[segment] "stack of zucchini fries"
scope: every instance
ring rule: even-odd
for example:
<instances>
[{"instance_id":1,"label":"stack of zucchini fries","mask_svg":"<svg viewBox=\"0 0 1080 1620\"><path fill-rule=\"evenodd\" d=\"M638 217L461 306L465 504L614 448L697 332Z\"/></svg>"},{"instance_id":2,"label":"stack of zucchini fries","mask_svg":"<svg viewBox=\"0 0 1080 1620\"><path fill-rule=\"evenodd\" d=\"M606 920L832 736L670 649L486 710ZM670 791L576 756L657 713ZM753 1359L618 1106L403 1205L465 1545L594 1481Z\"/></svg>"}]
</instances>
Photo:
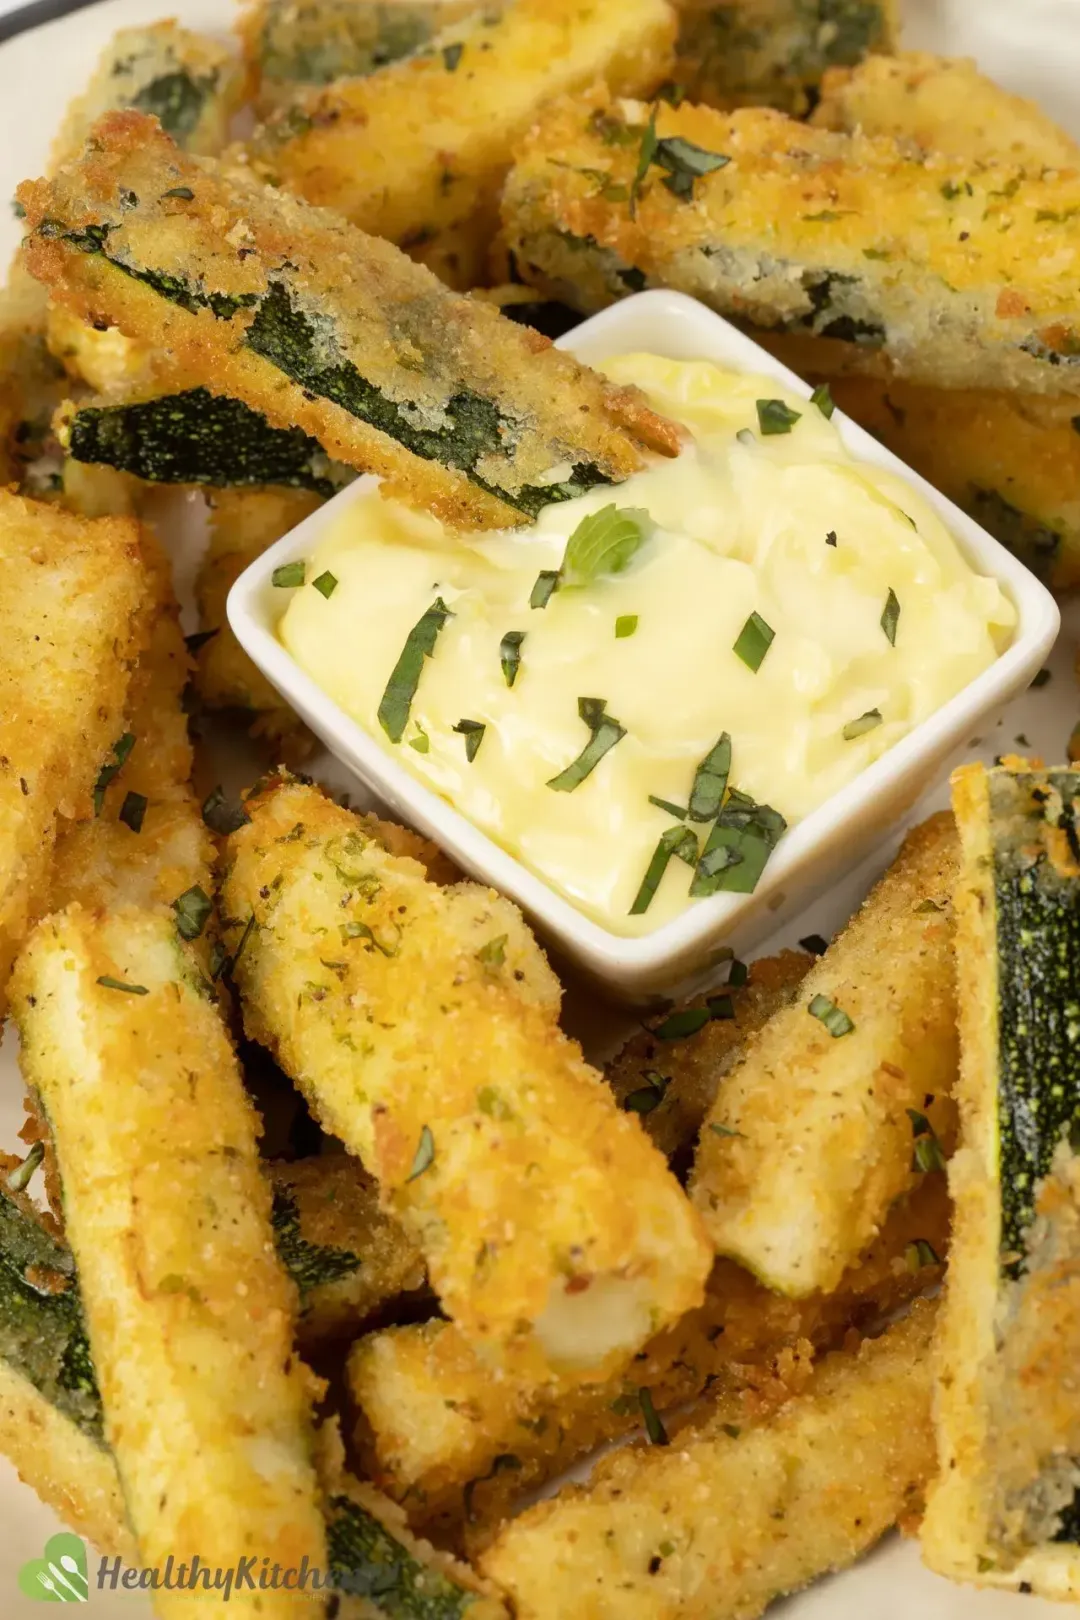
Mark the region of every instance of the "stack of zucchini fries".
<instances>
[{"instance_id":1,"label":"stack of zucchini fries","mask_svg":"<svg viewBox=\"0 0 1080 1620\"><path fill-rule=\"evenodd\" d=\"M224 598L243 567L360 472L453 524L499 529L679 451L680 434L644 400L550 346L576 320L646 286L682 289L744 324L1059 586L1080 581L1080 150L1044 116L961 62L903 53L890 0L245 0L232 44L165 23L118 33L62 126L48 172L19 187L25 241L0 302L0 552L10 564L0 610L0 1008L18 1028L27 1098L23 1156L0 1155L0 1450L73 1529L141 1574L161 1616L207 1598L164 1578L171 1561L255 1572L228 1609L270 1620L312 1614L312 1592L268 1577L269 1566L321 1574L316 1613L395 1620L743 1620L865 1553L893 1525L918 1534L930 1567L958 1580L1080 1600L1080 1069L1080 772L1016 758L956 774L952 810L920 825L837 939L728 968L712 994L653 1017L602 1070L560 1029L561 986L520 913L411 831L343 806L291 769L311 747L303 728L229 634ZM194 583L200 628L186 637L157 518L167 485L204 504L209 540ZM192 712L250 730L268 773L235 798L214 785ZM604 1447L585 1483L537 1494Z\"/></svg>"}]
</instances>

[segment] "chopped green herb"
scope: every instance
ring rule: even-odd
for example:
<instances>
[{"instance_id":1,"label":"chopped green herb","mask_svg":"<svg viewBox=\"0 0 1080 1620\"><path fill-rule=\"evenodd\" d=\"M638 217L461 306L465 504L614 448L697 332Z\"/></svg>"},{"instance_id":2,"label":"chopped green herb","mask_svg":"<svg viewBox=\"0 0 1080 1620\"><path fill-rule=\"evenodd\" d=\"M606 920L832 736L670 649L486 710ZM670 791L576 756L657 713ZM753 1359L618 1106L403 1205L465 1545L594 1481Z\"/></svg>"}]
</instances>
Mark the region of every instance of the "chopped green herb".
<instances>
[{"instance_id":1,"label":"chopped green herb","mask_svg":"<svg viewBox=\"0 0 1080 1620\"><path fill-rule=\"evenodd\" d=\"M890 587L880 622L884 632L891 645L895 646L898 622L900 614L900 605L895 593Z\"/></svg>"},{"instance_id":2,"label":"chopped green herb","mask_svg":"<svg viewBox=\"0 0 1080 1620\"><path fill-rule=\"evenodd\" d=\"M1047 668L1042 668L1036 673L1031 682L1032 689L1038 689L1049 683L1052 678L1052 672Z\"/></svg>"},{"instance_id":3,"label":"chopped green herb","mask_svg":"<svg viewBox=\"0 0 1080 1620\"><path fill-rule=\"evenodd\" d=\"M656 131L657 106L653 104L647 124L644 129L641 138L637 165L630 189L628 201L629 216L632 221L636 218L636 206L643 182L656 153L658 142Z\"/></svg>"},{"instance_id":4,"label":"chopped green herb","mask_svg":"<svg viewBox=\"0 0 1080 1620\"><path fill-rule=\"evenodd\" d=\"M627 733L618 721L606 714L606 699L580 698L578 702L579 715L591 732L590 740L576 759L560 773L545 784L554 791L573 792L591 773L603 758Z\"/></svg>"},{"instance_id":5,"label":"chopped green herb","mask_svg":"<svg viewBox=\"0 0 1080 1620\"><path fill-rule=\"evenodd\" d=\"M419 753L426 754L430 751L430 739L422 727L417 721L417 735L409 740L409 746Z\"/></svg>"},{"instance_id":6,"label":"chopped green herb","mask_svg":"<svg viewBox=\"0 0 1080 1620\"><path fill-rule=\"evenodd\" d=\"M654 1070L646 1070L643 1076L649 1084L628 1094L622 1105L625 1111L646 1115L655 1110L663 1100L671 1080Z\"/></svg>"},{"instance_id":7,"label":"chopped green herb","mask_svg":"<svg viewBox=\"0 0 1080 1620\"><path fill-rule=\"evenodd\" d=\"M682 825L676 825L663 833L650 860L641 884L630 910L630 916L641 915L647 912L661 882L672 857L677 854L692 865L696 865L698 850L698 840L690 829Z\"/></svg>"},{"instance_id":8,"label":"chopped green herb","mask_svg":"<svg viewBox=\"0 0 1080 1620\"><path fill-rule=\"evenodd\" d=\"M753 893L770 856L787 825L784 818L769 805L758 805L750 796L732 788L707 841L689 892L694 897L708 896L720 892Z\"/></svg>"},{"instance_id":9,"label":"chopped green herb","mask_svg":"<svg viewBox=\"0 0 1080 1620\"><path fill-rule=\"evenodd\" d=\"M148 800L146 796L138 792L130 791L126 794L119 813L119 820L130 828L132 832L138 834L142 828L148 806Z\"/></svg>"},{"instance_id":10,"label":"chopped green herb","mask_svg":"<svg viewBox=\"0 0 1080 1620\"><path fill-rule=\"evenodd\" d=\"M811 404L815 406L826 419L831 419L835 410L835 406L828 383L826 382L815 387L811 395Z\"/></svg>"},{"instance_id":11,"label":"chopped green herb","mask_svg":"<svg viewBox=\"0 0 1080 1620\"><path fill-rule=\"evenodd\" d=\"M313 588L319 592L324 598L328 599L332 596L338 585L338 579L330 571L325 571L313 581Z\"/></svg>"},{"instance_id":12,"label":"chopped green herb","mask_svg":"<svg viewBox=\"0 0 1080 1620\"><path fill-rule=\"evenodd\" d=\"M941 1265L941 1261L933 1247L927 1240L917 1239L907 1245L905 1249L905 1261L910 1272L917 1272L927 1266Z\"/></svg>"},{"instance_id":13,"label":"chopped green herb","mask_svg":"<svg viewBox=\"0 0 1080 1620\"><path fill-rule=\"evenodd\" d=\"M648 802L681 821L687 818L688 810L673 803L649 794Z\"/></svg>"},{"instance_id":14,"label":"chopped green herb","mask_svg":"<svg viewBox=\"0 0 1080 1620\"><path fill-rule=\"evenodd\" d=\"M828 941L819 934L810 934L800 939L798 943L803 950L818 956L825 954L828 948Z\"/></svg>"},{"instance_id":15,"label":"chopped green herb","mask_svg":"<svg viewBox=\"0 0 1080 1620\"><path fill-rule=\"evenodd\" d=\"M852 1032L855 1027L849 1016L825 995L817 993L808 1005L808 1013L822 1022L832 1038L839 1038Z\"/></svg>"},{"instance_id":16,"label":"chopped green herb","mask_svg":"<svg viewBox=\"0 0 1080 1620\"><path fill-rule=\"evenodd\" d=\"M639 1400L649 1441L656 1446L668 1446L669 1440L664 1426L656 1411L650 1391L642 1387L639 1391Z\"/></svg>"},{"instance_id":17,"label":"chopped green herb","mask_svg":"<svg viewBox=\"0 0 1080 1620\"><path fill-rule=\"evenodd\" d=\"M441 54L447 72L452 73L456 71L462 56L465 45L461 42L455 42L442 48Z\"/></svg>"},{"instance_id":18,"label":"chopped green herb","mask_svg":"<svg viewBox=\"0 0 1080 1620\"><path fill-rule=\"evenodd\" d=\"M754 673L758 671L772 643L775 633L763 618L755 611L750 616L744 625L733 647L734 654Z\"/></svg>"},{"instance_id":19,"label":"chopped green herb","mask_svg":"<svg viewBox=\"0 0 1080 1620\"><path fill-rule=\"evenodd\" d=\"M724 1423L722 1426L723 1432L729 1437L733 1439L738 1439L742 1432L740 1426L730 1423Z\"/></svg>"},{"instance_id":20,"label":"chopped green herb","mask_svg":"<svg viewBox=\"0 0 1080 1620\"><path fill-rule=\"evenodd\" d=\"M727 165L732 160L726 155L711 152L682 137L666 137L657 140L652 162L668 172L662 184L675 196L683 201L692 199L694 181Z\"/></svg>"},{"instance_id":21,"label":"chopped green herb","mask_svg":"<svg viewBox=\"0 0 1080 1620\"><path fill-rule=\"evenodd\" d=\"M378 720L392 743L400 743L407 726L411 705L417 691L425 660L432 656L439 633L452 613L438 596L435 601L409 633L403 650L391 674L378 709Z\"/></svg>"},{"instance_id":22,"label":"chopped green herb","mask_svg":"<svg viewBox=\"0 0 1080 1620\"><path fill-rule=\"evenodd\" d=\"M486 968L500 968L505 964L508 935L504 934L489 941L477 951L477 960Z\"/></svg>"},{"instance_id":23,"label":"chopped green herb","mask_svg":"<svg viewBox=\"0 0 1080 1620\"><path fill-rule=\"evenodd\" d=\"M684 1038L696 1034L711 1021L711 1014L708 1006L681 1009L672 1013L658 1026L652 1032L659 1040L671 1040Z\"/></svg>"},{"instance_id":24,"label":"chopped green herb","mask_svg":"<svg viewBox=\"0 0 1080 1620\"><path fill-rule=\"evenodd\" d=\"M194 192L188 186L178 186L168 190L161 194L161 200L174 199L188 201L193 201L195 196Z\"/></svg>"},{"instance_id":25,"label":"chopped green herb","mask_svg":"<svg viewBox=\"0 0 1080 1620\"><path fill-rule=\"evenodd\" d=\"M639 622L639 615L634 614L617 616L615 623L615 639L625 639L630 637L636 632Z\"/></svg>"},{"instance_id":26,"label":"chopped green herb","mask_svg":"<svg viewBox=\"0 0 1080 1620\"><path fill-rule=\"evenodd\" d=\"M470 764L474 761L484 737L486 724L470 719L462 719L452 728L454 732L463 736L465 741L466 758Z\"/></svg>"},{"instance_id":27,"label":"chopped green herb","mask_svg":"<svg viewBox=\"0 0 1080 1620\"><path fill-rule=\"evenodd\" d=\"M710 1131L720 1137L725 1138L744 1138L744 1133L734 1129L715 1122L710 1122L709 1127Z\"/></svg>"},{"instance_id":28,"label":"chopped green herb","mask_svg":"<svg viewBox=\"0 0 1080 1620\"><path fill-rule=\"evenodd\" d=\"M297 560L280 566L272 571L271 582L274 587L292 589L302 587L304 583L306 565L303 560Z\"/></svg>"},{"instance_id":29,"label":"chopped green herb","mask_svg":"<svg viewBox=\"0 0 1080 1620\"><path fill-rule=\"evenodd\" d=\"M734 1020L735 1016L734 1004L730 994L726 993L707 997L707 1005L711 1019L722 1021Z\"/></svg>"},{"instance_id":30,"label":"chopped green herb","mask_svg":"<svg viewBox=\"0 0 1080 1620\"><path fill-rule=\"evenodd\" d=\"M429 1169L434 1160L435 1154L435 1144L433 1135L429 1126L425 1124L422 1129L418 1145L410 1173L406 1178L406 1184L416 1179Z\"/></svg>"},{"instance_id":31,"label":"chopped green herb","mask_svg":"<svg viewBox=\"0 0 1080 1620\"><path fill-rule=\"evenodd\" d=\"M500 645L500 659L503 676L508 687L513 688L520 669L521 659L521 647L526 635L525 631L509 631L502 638Z\"/></svg>"},{"instance_id":32,"label":"chopped green herb","mask_svg":"<svg viewBox=\"0 0 1080 1620\"><path fill-rule=\"evenodd\" d=\"M788 406L782 399L758 399L756 405L760 431L763 436L774 436L789 433L802 414Z\"/></svg>"},{"instance_id":33,"label":"chopped green herb","mask_svg":"<svg viewBox=\"0 0 1080 1620\"><path fill-rule=\"evenodd\" d=\"M539 575L531 593L529 603L531 609L545 609L551 597L558 588L560 581L560 576L558 570L543 570Z\"/></svg>"},{"instance_id":34,"label":"chopped green herb","mask_svg":"<svg viewBox=\"0 0 1080 1620\"><path fill-rule=\"evenodd\" d=\"M696 769L687 812L689 820L702 823L714 821L720 812L730 773L732 752L730 736L725 730Z\"/></svg>"},{"instance_id":35,"label":"chopped green herb","mask_svg":"<svg viewBox=\"0 0 1080 1620\"><path fill-rule=\"evenodd\" d=\"M139 996L144 996L150 993L145 986L129 983L108 975L102 975L97 978L96 983L105 988Z\"/></svg>"},{"instance_id":36,"label":"chopped green herb","mask_svg":"<svg viewBox=\"0 0 1080 1620\"><path fill-rule=\"evenodd\" d=\"M619 508L612 502L600 510L583 518L569 538L560 574L562 584L568 587L588 585L600 577L620 573L625 569L645 540L650 522L648 513L642 509Z\"/></svg>"},{"instance_id":37,"label":"chopped green herb","mask_svg":"<svg viewBox=\"0 0 1080 1620\"><path fill-rule=\"evenodd\" d=\"M734 958L731 963L727 982L730 987L737 988L742 987L748 982L749 970L746 964Z\"/></svg>"},{"instance_id":38,"label":"chopped green herb","mask_svg":"<svg viewBox=\"0 0 1080 1620\"><path fill-rule=\"evenodd\" d=\"M113 759L102 767L93 790L93 804L95 816L99 816L103 807L105 792L130 755L136 740L134 734L126 732L118 740L113 749Z\"/></svg>"},{"instance_id":39,"label":"chopped green herb","mask_svg":"<svg viewBox=\"0 0 1080 1620\"><path fill-rule=\"evenodd\" d=\"M829 531L826 536L826 545L837 548L838 540L836 531Z\"/></svg>"},{"instance_id":40,"label":"chopped green herb","mask_svg":"<svg viewBox=\"0 0 1080 1620\"><path fill-rule=\"evenodd\" d=\"M171 905L177 916L177 932L186 940L191 941L200 937L212 912L212 902L201 886L195 885L184 892Z\"/></svg>"},{"instance_id":41,"label":"chopped green herb","mask_svg":"<svg viewBox=\"0 0 1080 1620\"><path fill-rule=\"evenodd\" d=\"M883 723L883 718L880 711L876 708L865 712L859 717L846 723L842 730L843 740L854 740L874 729Z\"/></svg>"},{"instance_id":42,"label":"chopped green herb","mask_svg":"<svg viewBox=\"0 0 1080 1620\"><path fill-rule=\"evenodd\" d=\"M214 788L204 802L202 808L202 818L206 825L219 836L229 836L251 820L242 802L229 803L220 785Z\"/></svg>"},{"instance_id":43,"label":"chopped green herb","mask_svg":"<svg viewBox=\"0 0 1080 1620\"><path fill-rule=\"evenodd\" d=\"M907 1113L912 1125L914 1144L911 1169L926 1173L946 1169L946 1164L944 1153L939 1140L927 1116L918 1110L907 1108Z\"/></svg>"}]
</instances>

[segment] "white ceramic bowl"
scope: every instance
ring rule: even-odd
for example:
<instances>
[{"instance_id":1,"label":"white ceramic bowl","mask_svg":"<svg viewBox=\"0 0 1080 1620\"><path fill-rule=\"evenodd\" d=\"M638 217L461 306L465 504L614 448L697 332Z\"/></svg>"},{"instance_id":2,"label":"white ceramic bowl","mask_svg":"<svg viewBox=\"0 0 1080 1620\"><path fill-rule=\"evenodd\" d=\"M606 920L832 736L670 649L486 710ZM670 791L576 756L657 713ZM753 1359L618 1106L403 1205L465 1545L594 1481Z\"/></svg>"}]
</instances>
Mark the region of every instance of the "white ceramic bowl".
<instances>
[{"instance_id":1,"label":"white ceramic bowl","mask_svg":"<svg viewBox=\"0 0 1080 1620\"><path fill-rule=\"evenodd\" d=\"M285 562L311 553L349 503L371 489L373 479L359 479L267 551L239 577L228 598L228 620L247 653L323 742L401 818L438 842L467 872L515 900L551 942L621 999L646 999L686 985L729 952L747 953L781 922L872 849L939 774L946 759L1030 682L1055 641L1060 622L1056 602L1029 570L972 520L838 410L834 418L846 447L859 459L885 468L909 481L939 513L975 569L998 580L1018 610L1018 626L1010 647L989 669L783 837L753 895L722 894L698 901L679 917L645 937L623 938L598 925L417 779L320 689L277 640L276 626L284 608L282 592L271 587L271 573ZM770 376L806 397L808 386L750 339L697 301L673 292L644 291L585 322L559 342L588 364L630 351L651 351L673 359L707 358L737 369Z\"/></svg>"}]
</instances>

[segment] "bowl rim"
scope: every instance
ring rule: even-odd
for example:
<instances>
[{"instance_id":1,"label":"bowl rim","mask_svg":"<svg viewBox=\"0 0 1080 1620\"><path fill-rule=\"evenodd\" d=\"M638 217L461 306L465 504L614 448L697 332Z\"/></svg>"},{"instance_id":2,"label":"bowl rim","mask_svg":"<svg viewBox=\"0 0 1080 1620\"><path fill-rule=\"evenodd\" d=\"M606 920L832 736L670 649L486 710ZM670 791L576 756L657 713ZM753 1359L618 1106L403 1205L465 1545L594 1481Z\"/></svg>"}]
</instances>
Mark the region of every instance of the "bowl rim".
<instances>
[{"instance_id":1,"label":"bowl rim","mask_svg":"<svg viewBox=\"0 0 1080 1620\"><path fill-rule=\"evenodd\" d=\"M598 923L414 775L324 692L277 640L272 575L276 568L312 550L349 504L377 487L378 479L364 474L272 545L240 574L229 593L226 611L229 624L246 654L348 769L472 874L519 904L570 957L623 992L654 983L678 965L682 977L707 960L724 934L766 908L798 870L811 864L813 852L919 774L922 766L956 747L1035 675L1055 641L1061 620L1055 599L1035 575L982 527L837 408L832 418L847 449L857 458L894 473L913 486L944 521L971 565L1000 583L1018 612L1013 641L991 666L785 834L752 895L720 894L702 899L675 918L642 936L621 936ZM676 291L650 290L632 296L579 324L556 344L590 364L619 352L657 351L657 337L643 338L644 327L664 326L664 352L679 349L673 358L703 358L767 376L809 401L812 388L743 332L701 303Z\"/></svg>"}]
</instances>

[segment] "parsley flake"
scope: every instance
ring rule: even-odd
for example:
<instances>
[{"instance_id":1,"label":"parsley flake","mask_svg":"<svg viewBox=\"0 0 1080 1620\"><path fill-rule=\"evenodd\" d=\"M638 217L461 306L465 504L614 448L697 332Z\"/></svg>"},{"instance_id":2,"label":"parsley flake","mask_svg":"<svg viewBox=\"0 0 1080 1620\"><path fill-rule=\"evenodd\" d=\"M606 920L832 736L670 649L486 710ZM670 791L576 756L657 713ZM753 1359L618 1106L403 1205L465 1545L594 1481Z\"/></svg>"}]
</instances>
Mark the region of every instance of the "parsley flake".
<instances>
[{"instance_id":1,"label":"parsley flake","mask_svg":"<svg viewBox=\"0 0 1080 1620\"><path fill-rule=\"evenodd\" d=\"M325 571L313 581L313 588L319 592L324 598L329 599L337 588L339 581L331 572Z\"/></svg>"},{"instance_id":2,"label":"parsley flake","mask_svg":"<svg viewBox=\"0 0 1080 1620\"><path fill-rule=\"evenodd\" d=\"M900 614L900 605L894 590L890 587L880 621L882 628L891 645L895 646L898 622Z\"/></svg>"},{"instance_id":3,"label":"parsley flake","mask_svg":"<svg viewBox=\"0 0 1080 1620\"><path fill-rule=\"evenodd\" d=\"M285 589L293 589L304 586L306 563L301 559L280 566L274 569L271 578L272 586Z\"/></svg>"},{"instance_id":4,"label":"parsley flake","mask_svg":"<svg viewBox=\"0 0 1080 1620\"><path fill-rule=\"evenodd\" d=\"M789 433L802 414L788 406L782 399L757 399L756 406L761 436L775 436Z\"/></svg>"},{"instance_id":5,"label":"parsley flake","mask_svg":"<svg viewBox=\"0 0 1080 1620\"><path fill-rule=\"evenodd\" d=\"M765 620L755 611L749 617L743 627L733 647L734 654L754 673L758 671L774 639L775 633Z\"/></svg>"},{"instance_id":6,"label":"parsley flake","mask_svg":"<svg viewBox=\"0 0 1080 1620\"><path fill-rule=\"evenodd\" d=\"M406 1179L406 1184L416 1179L429 1169L434 1160L435 1154L435 1144L433 1135L429 1126L425 1124L422 1129L419 1141L410 1172Z\"/></svg>"}]
</instances>

